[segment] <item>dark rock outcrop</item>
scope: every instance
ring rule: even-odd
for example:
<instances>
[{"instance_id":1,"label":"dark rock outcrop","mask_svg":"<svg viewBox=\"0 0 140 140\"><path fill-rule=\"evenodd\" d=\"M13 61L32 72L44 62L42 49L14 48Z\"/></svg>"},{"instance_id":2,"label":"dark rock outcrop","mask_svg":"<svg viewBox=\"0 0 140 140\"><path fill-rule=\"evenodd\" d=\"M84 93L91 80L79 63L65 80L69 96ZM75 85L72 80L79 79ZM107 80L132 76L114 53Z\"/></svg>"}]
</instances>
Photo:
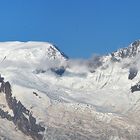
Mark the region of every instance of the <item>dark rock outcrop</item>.
<instances>
[{"instance_id":1,"label":"dark rock outcrop","mask_svg":"<svg viewBox=\"0 0 140 140\"><path fill-rule=\"evenodd\" d=\"M23 104L19 101L17 101L15 97L12 97L12 92L10 83L8 82L5 83L3 78L3 80L1 82L1 86L0 88L1 94L4 93L6 98L6 101L9 107L13 112L14 116L9 115L8 112L4 112L1 108L0 111L0 117L2 118L6 118L8 120L13 122L17 128L21 131L26 135L30 136L35 140L41 140L43 139L43 135L39 132L44 132L45 130L46 129L39 124L36 124L36 119L29 110L25 108Z\"/></svg>"},{"instance_id":2,"label":"dark rock outcrop","mask_svg":"<svg viewBox=\"0 0 140 140\"><path fill-rule=\"evenodd\" d=\"M55 73L60 76L62 76L64 74L65 70L65 68L63 67L59 67L61 68L51 68L51 71Z\"/></svg>"},{"instance_id":3,"label":"dark rock outcrop","mask_svg":"<svg viewBox=\"0 0 140 140\"><path fill-rule=\"evenodd\" d=\"M140 91L140 84L137 84L131 87L131 91L132 93L138 91Z\"/></svg>"},{"instance_id":4,"label":"dark rock outcrop","mask_svg":"<svg viewBox=\"0 0 140 140\"><path fill-rule=\"evenodd\" d=\"M137 68L134 67L129 69L129 74L128 79L132 80L133 79L137 76L138 71Z\"/></svg>"},{"instance_id":5,"label":"dark rock outcrop","mask_svg":"<svg viewBox=\"0 0 140 140\"><path fill-rule=\"evenodd\" d=\"M12 121L13 119L13 117L7 113L9 112L7 110L6 112L4 111L0 108L0 117L2 118L6 118L7 120Z\"/></svg>"}]
</instances>

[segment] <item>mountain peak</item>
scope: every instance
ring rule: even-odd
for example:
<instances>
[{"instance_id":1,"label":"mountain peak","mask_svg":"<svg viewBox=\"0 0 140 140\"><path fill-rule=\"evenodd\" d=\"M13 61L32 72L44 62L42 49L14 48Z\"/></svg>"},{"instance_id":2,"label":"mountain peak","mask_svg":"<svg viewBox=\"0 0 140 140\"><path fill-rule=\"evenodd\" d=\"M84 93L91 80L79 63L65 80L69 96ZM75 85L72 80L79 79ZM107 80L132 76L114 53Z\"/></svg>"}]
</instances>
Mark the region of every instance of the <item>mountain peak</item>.
<instances>
[{"instance_id":1,"label":"mountain peak","mask_svg":"<svg viewBox=\"0 0 140 140\"><path fill-rule=\"evenodd\" d=\"M128 58L135 57L139 52L140 54L140 40L137 40L135 41L128 46L129 47L123 48L122 48L118 50L115 52L111 53L112 58L117 61L119 61L124 58Z\"/></svg>"},{"instance_id":2,"label":"mountain peak","mask_svg":"<svg viewBox=\"0 0 140 140\"><path fill-rule=\"evenodd\" d=\"M16 61L15 60L21 61L26 60L31 62L35 62L35 63L43 59L43 60L46 59L54 60L55 59L63 60L67 59L66 55L59 50L56 46L50 43L46 42L37 42L33 41L25 42L19 42L15 41L13 42L0 42L0 57L1 59L5 57L10 60L12 61L12 60Z\"/></svg>"}]
</instances>

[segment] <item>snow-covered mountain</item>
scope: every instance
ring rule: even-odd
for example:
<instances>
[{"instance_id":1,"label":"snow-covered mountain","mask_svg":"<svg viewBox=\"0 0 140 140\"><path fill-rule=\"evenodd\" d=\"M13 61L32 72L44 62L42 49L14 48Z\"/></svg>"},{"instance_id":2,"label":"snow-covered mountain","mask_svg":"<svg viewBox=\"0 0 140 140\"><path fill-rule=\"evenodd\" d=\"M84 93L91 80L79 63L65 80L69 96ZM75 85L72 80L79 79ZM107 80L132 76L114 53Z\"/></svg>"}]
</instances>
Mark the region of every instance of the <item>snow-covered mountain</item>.
<instances>
[{"instance_id":1,"label":"snow-covered mountain","mask_svg":"<svg viewBox=\"0 0 140 140\"><path fill-rule=\"evenodd\" d=\"M103 56L97 56L88 60L71 60L52 44L45 42L8 42L0 43L0 73L1 75L0 80L1 86L0 91L0 139L4 139L17 140L21 139L48 140L102 140L140 140L140 125L139 121L140 109L140 65L139 61L140 55L140 41L138 40L128 46L128 48L124 48L110 54Z\"/></svg>"}]
</instances>

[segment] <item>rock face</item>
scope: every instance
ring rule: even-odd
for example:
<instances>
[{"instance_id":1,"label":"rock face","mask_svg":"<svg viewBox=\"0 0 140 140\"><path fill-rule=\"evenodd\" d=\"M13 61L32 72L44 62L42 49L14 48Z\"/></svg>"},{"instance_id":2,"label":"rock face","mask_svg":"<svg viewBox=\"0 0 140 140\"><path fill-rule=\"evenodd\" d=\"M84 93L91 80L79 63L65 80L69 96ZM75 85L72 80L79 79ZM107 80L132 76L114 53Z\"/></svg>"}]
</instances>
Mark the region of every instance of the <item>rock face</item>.
<instances>
[{"instance_id":1,"label":"rock face","mask_svg":"<svg viewBox=\"0 0 140 140\"><path fill-rule=\"evenodd\" d=\"M10 121L12 121L13 117L12 116L8 114L8 112L3 111L0 107L0 116L1 118L5 118Z\"/></svg>"},{"instance_id":2,"label":"rock face","mask_svg":"<svg viewBox=\"0 0 140 140\"><path fill-rule=\"evenodd\" d=\"M128 79L132 80L133 79L137 76L138 71L137 68L134 67L129 69L129 74Z\"/></svg>"},{"instance_id":3,"label":"rock face","mask_svg":"<svg viewBox=\"0 0 140 140\"><path fill-rule=\"evenodd\" d=\"M6 118L8 120L13 122L17 128L21 131L26 135L30 136L35 140L41 140L43 139L43 135L39 132L44 132L45 130L45 128L38 124L36 124L36 118L34 118L32 114L29 110L24 107L20 101L17 101L15 97L12 97L12 93L11 86L9 82L4 82L4 79L2 78L0 78L1 82L1 86L0 90L1 92L0 94L5 94L6 101L9 107L13 112L14 115L12 116L6 112L4 110L0 109L0 117L2 118Z\"/></svg>"},{"instance_id":4,"label":"rock face","mask_svg":"<svg viewBox=\"0 0 140 140\"><path fill-rule=\"evenodd\" d=\"M132 93L138 91L140 91L140 83L137 83L137 84L131 87L131 91Z\"/></svg>"},{"instance_id":5,"label":"rock face","mask_svg":"<svg viewBox=\"0 0 140 140\"><path fill-rule=\"evenodd\" d=\"M111 53L112 59L112 60L117 61L119 61L124 58L128 58L136 56L140 51L140 40L136 40L138 41L134 41L128 48L119 49L118 51Z\"/></svg>"},{"instance_id":6,"label":"rock face","mask_svg":"<svg viewBox=\"0 0 140 140\"><path fill-rule=\"evenodd\" d=\"M61 68L51 68L51 71L55 73L60 76L62 76L64 74L65 70L65 68L63 67L59 67Z\"/></svg>"}]
</instances>

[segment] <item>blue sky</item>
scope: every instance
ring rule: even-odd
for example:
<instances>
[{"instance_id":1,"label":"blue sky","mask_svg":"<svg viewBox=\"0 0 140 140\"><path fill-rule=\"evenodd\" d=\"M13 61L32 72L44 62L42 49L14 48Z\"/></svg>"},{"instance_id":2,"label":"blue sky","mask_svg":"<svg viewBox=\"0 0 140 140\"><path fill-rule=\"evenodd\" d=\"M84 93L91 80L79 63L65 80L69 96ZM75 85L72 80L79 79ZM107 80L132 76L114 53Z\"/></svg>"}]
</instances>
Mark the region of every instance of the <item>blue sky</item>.
<instances>
[{"instance_id":1,"label":"blue sky","mask_svg":"<svg viewBox=\"0 0 140 140\"><path fill-rule=\"evenodd\" d=\"M10 41L14 40L23 41L27 41L31 40L38 41L47 41L55 43L57 46L69 56L74 58L79 57L86 58L90 57L93 53L100 54L105 54L115 50L121 47L126 47L130 43L135 40L140 38L140 7L139 9L140 1L138 0L0 0L0 41Z\"/></svg>"}]
</instances>

